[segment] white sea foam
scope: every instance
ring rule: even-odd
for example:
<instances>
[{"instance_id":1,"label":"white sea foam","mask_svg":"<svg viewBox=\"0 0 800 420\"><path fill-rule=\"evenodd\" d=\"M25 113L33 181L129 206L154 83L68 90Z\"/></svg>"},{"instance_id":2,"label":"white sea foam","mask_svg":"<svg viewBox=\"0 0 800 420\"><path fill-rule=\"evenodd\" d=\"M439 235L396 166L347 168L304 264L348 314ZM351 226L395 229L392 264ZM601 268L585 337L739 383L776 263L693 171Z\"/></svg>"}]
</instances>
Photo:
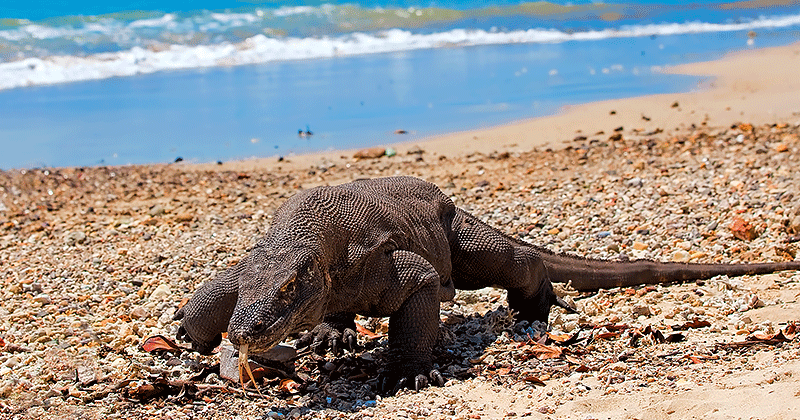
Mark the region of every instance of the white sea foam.
<instances>
[{"instance_id":1,"label":"white sea foam","mask_svg":"<svg viewBox=\"0 0 800 420\"><path fill-rule=\"evenodd\" d=\"M457 29L437 33L417 34L405 30L395 29L374 33L355 33L334 37L310 38L273 38L262 35L257 35L235 44L229 43L193 46L173 45L166 49L149 49L134 47L128 50L82 57L68 56L54 56L43 58L29 58L14 62L0 63L0 89L126 76L169 70L262 63L278 61L337 57L443 47L522 43L552 43L663 35L750 30L765 28L783 28L800 24L800 15L789 15L770 18L764 18L744 23L731 23L719 24L699 22L629 26L616 29L567 33L552 29L535 29L505 32ZM158 25L170 24L175 17L167 15L152 22ZM303 13L304 8L291 12ZM251 19L240 15L237 19ZM41 37L47 34L37 33Z\"/></svg>"},{"instance_id":2,"label":"white sea foam","mask_svg":"<svg viewBox=\"0 0 800 420\"><path fill-rule=\"evenodd\" d=\"M155 27L162 27L166 26L171 23L175 21L175 16L168 13L159 18L149 19L140 19L132 22L127 26L130 28Z\"/></svg>"},{"instance_id":3,"label":"white sea foam","mask_svg":"<svg viewBox=\"0 0 800 420\"><path fill-rule=\"evenodd\" d=\"M320 9L310 6L297 6L293 7L285 6L274 10L272 14L277 17L284 17L293 15L306 14L311 14L316 12L320 10Z\"/></svg>"},{"instance_id":4,"label":"white sea foam","mask_svg":"<svg viewBox=\"0 0 800 420\"><path fill-rule=\"evenodd\" d=\"M211 13L210 16L214 19L220 22L231 25L238 25L244 23L252 23L262 19L255 14L247 13Z\"/></svg>"}]
</instances>

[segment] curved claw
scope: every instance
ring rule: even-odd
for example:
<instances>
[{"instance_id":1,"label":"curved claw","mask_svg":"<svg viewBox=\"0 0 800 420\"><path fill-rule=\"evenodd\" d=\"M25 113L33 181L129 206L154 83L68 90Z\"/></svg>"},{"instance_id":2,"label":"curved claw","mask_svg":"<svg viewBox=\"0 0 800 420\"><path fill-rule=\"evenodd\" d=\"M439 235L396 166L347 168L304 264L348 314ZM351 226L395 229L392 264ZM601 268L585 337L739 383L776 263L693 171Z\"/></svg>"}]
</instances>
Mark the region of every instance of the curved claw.
<instances>
[{"instance_id":1,"label":"curved claw","mask_svg":"<svg viewBox=\"0 0 800 420\"><path fill-rule=\"evenodd\" d=\"M399 390L405 388L408 381L408 378L404 377L397 381L397 382L395 386L392 391L391 395L392 395L396 394Z\"/></svg>"},{"instance_id":2,"label":"curved claw","mask_svg":"<svg viewBox=\"0 0 800 420\"><path fill-rule=\"evenodd\" d=\"M419 374L421 375L417 375L414 379L414 391L418 391L428 386L428 379L425 375Z\"/></svg>"},{"instance_id":3,"label":"curved claw","mask_svg":"<svg viewBox=\"0 0 800 420\"><path fill-rule=\"evenodd\" d=\"M355 351L357 347L357 336L355 331L349 328L345 328L342 332L326 324L320 324L311 331L307 333L297 340L296 344L296 348L301 348L309 346L316 354L324 355L327 350L337 356L341 354L343 350L347 350L351 352Z\"/></svg>"},{"instance_id":4,"label":"curved claw","mask_svg":"<svg viewBox=\"0 0 800 420\"><path fill-rule=\"evenodd\" d=\"M440 386L444 386L445 381L439 370L433 369L427 375L423 374L419 374L413 377L413 382L409 381L409 377L402 377L395 379L390 375L384 376L379 379L378 385L378 390L379 394L387 396L394 395L400 390L407 387L416 391L419 391L431 385Z\"/></svg>"},{"instance_id":5,"label":"curved claw","mask_svg":"<svg viewBox=\"0 0 800 420\"><path fill-rule=\"evenodd\" d=\"M445 380L441 373L437 370L433 369L429 374L431 380L432 380L433 384L437 386L442 387L445 385Z\"/></svg>"}]
</instances>

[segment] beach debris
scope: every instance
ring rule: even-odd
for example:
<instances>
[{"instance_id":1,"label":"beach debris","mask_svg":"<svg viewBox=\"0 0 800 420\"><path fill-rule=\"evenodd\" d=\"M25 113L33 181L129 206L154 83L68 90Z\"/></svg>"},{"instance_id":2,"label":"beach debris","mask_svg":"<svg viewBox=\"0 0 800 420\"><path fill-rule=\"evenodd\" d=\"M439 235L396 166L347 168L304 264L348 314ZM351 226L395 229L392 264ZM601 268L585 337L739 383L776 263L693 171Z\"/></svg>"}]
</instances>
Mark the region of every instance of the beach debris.
<instances>
[{"instance_id":1,"label":"beach debris","mask_svg":"<svg viewBox=\"0 0 800 420\"><path fill-rule=\"evenodd\" d=\"M293 370L292 362L297 356L296 350L290 346L280 344L267 351L246 355L247 366L244 365L241 347L239 353L230 345L224 345L220 347L219 358L220 362L219 371L220 377L235 383L245 383L244 378L249 381L253 379L258 380L267 377L287 378L292 376ZM242 377L243 373L247 372L248 376Z\"/></svg>"},{"instance_id":2,"label":"beach debris","mask_svg":"<svg viewBox=\"0 0 800 420\"><path fill-rule=\"evenodd\" d=\"M394 131L394 134L402 135L403 134L408 134L407 130L402 129L398 129Z\"/></svg>"},{"instance_id":3,"label":"beach debris","mask_svg":"<svg viewBox=\"0 0 800 420\"><path fill-rule=\"evenodd\" d=\"M147 338L142 344L142 349L147 352L157 352L164 351L174 353L179 353L185 350L184 348L178 345L172 340L162 335L157 335Z\"/></svg>"},{"instance_id":4,"label":"beach debris","mask_svg":"<svg viewBox=\"0 0 800 420\"><path fill-rule=\"evenodd\" d=\"M387 149L382 147L371 147L373 148L362 149L354 153L353 158L358 160L365 159L376 159L381 157L385 155Z\"/></svg>"},{"instance_id":5,"label":"beach debris","mask_svg":"<svg viewBox=\"0 0 800 420\"><path fill-rule=\"evenodd\" d=\"M421 155L425 153L424 149L422 149L419 145L415 145L408 149L406 153L408 155Z\"/></svg>"},{"instance_id":6,"label":"beach debris","mask_svg":"<svg viewBox=\"0 0 800 420\"><path fill-rule=\"evenodd\" d=\"M174 163L179 163L184 161L185 160L181 157L179 156L175 158Z\"/></svg>"},{"instance_id":7,"label":"beach debris","mask_svg":"<svg viewBox=\"0 0 800 420\"><path fill-rule=\"evenodd\" d=\"M672 103L671 107L674 108L679 108L680 106L679 102L677 101L676 101Z\"/></svg>"},{"instance_id":8,"label":"beach debris","mask_svg":"<svg viewBox=\"0 0 800 420\"><path fill-rule=\"evenodd\" d=\"M725 343L718 343L715 347L719 349L721 348L732 349L752 346L757 345L777 345L782 343L795 341L800 335L800 323L796 322L790 323L784 328L773 334L755 333L747 337L744 341Z\"/></svg>"}]
</instances>

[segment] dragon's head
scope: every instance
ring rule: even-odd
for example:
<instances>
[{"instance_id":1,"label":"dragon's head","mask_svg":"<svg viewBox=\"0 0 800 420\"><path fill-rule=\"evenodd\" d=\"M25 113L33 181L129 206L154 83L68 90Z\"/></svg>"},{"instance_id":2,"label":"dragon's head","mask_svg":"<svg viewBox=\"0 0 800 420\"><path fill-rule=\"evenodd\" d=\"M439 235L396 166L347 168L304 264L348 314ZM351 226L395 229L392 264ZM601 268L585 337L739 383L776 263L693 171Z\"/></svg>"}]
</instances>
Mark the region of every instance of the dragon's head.
<instances>
[{"instance_id":1,"label":"dragon's head","mask_svg":"<svg viewBox=\"0 0 800 420\"><path fill-rule=\"evenodd\" d=\"M256 246L246 258L250 259L247 272L240 277L238 301L228 324L228 338L237 347L245 345L253 351L265 351L282 341L290 334L313 327L321 321L325 305L324 299L329 283L329 277L320 269L318 261L310 250L302 248L270 249L264 246Z\"/></svg>"}]
</instances>

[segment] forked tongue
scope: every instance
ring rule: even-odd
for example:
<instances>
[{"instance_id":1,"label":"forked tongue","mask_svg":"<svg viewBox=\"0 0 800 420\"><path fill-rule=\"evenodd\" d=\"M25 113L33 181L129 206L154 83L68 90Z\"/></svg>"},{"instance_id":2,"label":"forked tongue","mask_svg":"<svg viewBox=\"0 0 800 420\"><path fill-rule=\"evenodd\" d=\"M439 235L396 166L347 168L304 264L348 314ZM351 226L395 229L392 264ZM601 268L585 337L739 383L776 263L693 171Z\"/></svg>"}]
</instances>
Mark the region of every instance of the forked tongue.
<instances>
[{"instance_id":1,"label":"forked tongue","mask_svg":"<svg viewBox=\"0 0 800 420\"><path fill-rule=\"evenodd\" d=\"M245 383L243 375L243 367L247 373L251 382L259 394L263 397L263 395L260 391L253 374L248 360L249 353L248 350L248 344L241 344L239 347L239 352L238 367L239 377L243 392L245 389Z\"/></svg>"}]
</instances>

